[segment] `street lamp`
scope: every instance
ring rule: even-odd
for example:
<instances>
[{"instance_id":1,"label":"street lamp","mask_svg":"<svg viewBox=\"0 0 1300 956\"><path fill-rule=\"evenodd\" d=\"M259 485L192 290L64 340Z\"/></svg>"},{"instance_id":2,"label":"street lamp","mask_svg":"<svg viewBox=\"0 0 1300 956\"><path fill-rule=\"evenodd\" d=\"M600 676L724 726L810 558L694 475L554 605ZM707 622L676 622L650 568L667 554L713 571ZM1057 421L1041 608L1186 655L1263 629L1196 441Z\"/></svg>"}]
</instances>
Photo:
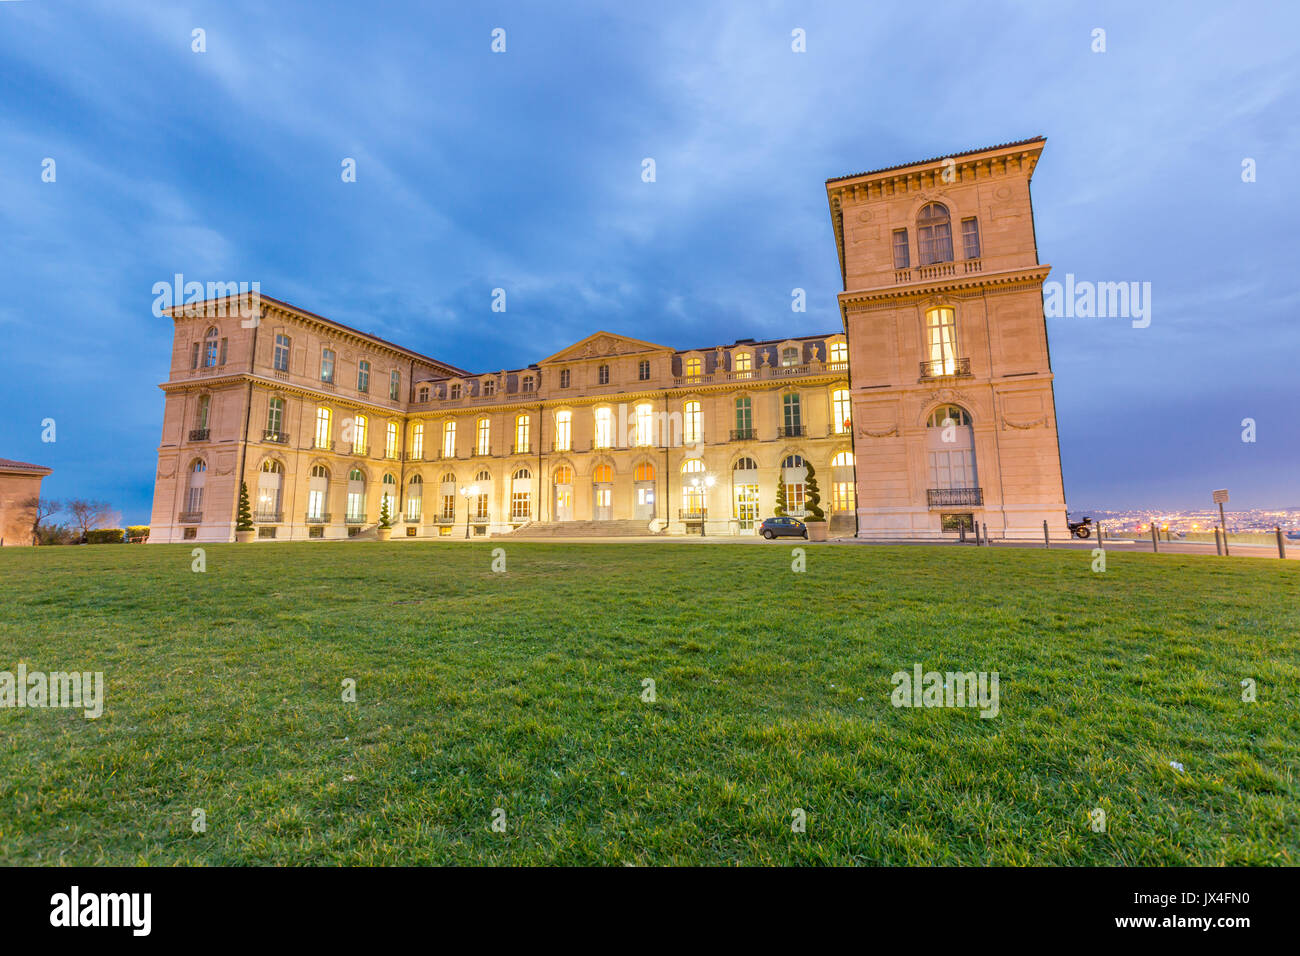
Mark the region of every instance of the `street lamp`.
<instances>
[{"instance_id":1,"label":"street lamp","mask_svg":"<svg viewBox=\"0 0 1300 956\"><path fill-rule=\"evenodd\" d=\"M701 524L701 537L706 536L705 525L707 517L707 491L715 485L716 481L714 476L707 474L701 474L692 478L689 483L702 503Z\"/></svg>"},{"instance_id":2,"label":"street lamp","mask_svg":"<svg viewBox=\"0 0 1300 956\"><path fill-rule=\"evenodd\" d=\"M462 487L460 493L466 500L467 515L466 520L466 533L465 538L469 540L470 534L470 521L471 517L470 510L470 502L480 494L479 486L475 485L471 485L466 487Z\"/></svg>"}]
</instances>

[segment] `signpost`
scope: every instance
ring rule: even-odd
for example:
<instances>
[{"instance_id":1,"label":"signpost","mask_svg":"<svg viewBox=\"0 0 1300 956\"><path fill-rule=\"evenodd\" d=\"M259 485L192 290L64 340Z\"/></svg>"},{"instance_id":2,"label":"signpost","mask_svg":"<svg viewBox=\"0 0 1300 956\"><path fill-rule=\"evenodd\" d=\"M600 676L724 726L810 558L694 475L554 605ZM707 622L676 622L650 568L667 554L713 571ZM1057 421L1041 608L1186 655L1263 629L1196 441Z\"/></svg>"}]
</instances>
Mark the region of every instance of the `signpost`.
<instances>
[{"instance_id":1,"label":"signpost","mask_svg":"<svg viewBox=\"0 0 1300 956\"><path fill-rule=\"evenodd\" d=\"M1213 501L1218 504L1220 513L1224 552L1225 555L1229 555L1226 525L1226 520L1223 505L1229 501L1229 493L1227 489L1219 489L1212 492Z\"/></svg>"}]
</instances>

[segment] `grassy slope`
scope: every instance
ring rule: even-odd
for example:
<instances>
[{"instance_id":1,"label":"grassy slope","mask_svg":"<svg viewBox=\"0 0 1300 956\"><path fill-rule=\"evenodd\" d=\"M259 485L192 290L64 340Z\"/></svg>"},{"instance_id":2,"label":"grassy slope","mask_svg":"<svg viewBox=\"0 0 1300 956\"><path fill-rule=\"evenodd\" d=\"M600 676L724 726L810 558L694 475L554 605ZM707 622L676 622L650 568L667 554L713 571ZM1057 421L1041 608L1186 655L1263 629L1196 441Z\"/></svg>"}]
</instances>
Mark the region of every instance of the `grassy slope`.
<instances>
[{"instance_id":1,"label":"grassy slope","mask_svg":"<svg viewBox=\"0 0 1300 956\"><path fill-rule=\"evenodd\" d=\"M1089 552L809 546L807 573L790 572L791 546L514 544L472 543L207 546L207 573L191 573L189 546L55 548L0 552L0 668L104 670L107 712L96 722L66 711L0 710L0 863L983 863L1200 864L1300 862L1300 805L1295 772L1300 751L1300 567L1290 563L1111 553L1105 574L1092 573ZM927 669L1001 672L1001 716L985 721L975 711L894 709L889 676L919 660ZM1091 833L1086 813L1099 805L1109 813L1109 832ZM358 680L358 704L340 701L342 678ZM1243 677L1258 681L1259 702L1240 702ZM505 547L509 571L492 573L491 547ZM794 807L808 811L808 833L790 832ZM489 830L493 807L507 810L507 832ZM190 832L194 807L207 811L207 833ZM641 680L657 681L657 703L641 702Z\"/></svg>"}]
</instances>

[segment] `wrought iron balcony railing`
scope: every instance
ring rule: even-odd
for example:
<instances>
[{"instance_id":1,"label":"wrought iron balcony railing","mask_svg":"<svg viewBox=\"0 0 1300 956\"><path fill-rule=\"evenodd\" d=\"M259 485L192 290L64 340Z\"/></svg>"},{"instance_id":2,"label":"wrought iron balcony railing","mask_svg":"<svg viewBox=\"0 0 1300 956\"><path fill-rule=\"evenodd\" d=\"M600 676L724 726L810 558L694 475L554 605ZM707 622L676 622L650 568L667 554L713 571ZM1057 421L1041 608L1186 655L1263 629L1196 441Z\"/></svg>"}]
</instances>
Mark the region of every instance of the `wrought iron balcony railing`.
<instances>
[{"instance_id":1,"label":"wrought iron balcony railing","mask_svg":"<svg viewBox=\"0 0 1300 956\"><path fill-rule=\"evenodd\" d=\"M283 519L283 512L256 512L254 520L258 523L267 523L274 524L281 523Z\"/></svg>"},{"instance_id":2,"label":"wrought iron balcony railing","mask_svg":"<svg viewBox=\"0 0 1300 956\"><path fill-rule=\"evenodd\" d=\"M979 506L983 505L982 494L982 488L978 487L962 488L927 489L927 501L929 507L972 506Z\"/></svg>"},{"instance_id":3,"label":"wrought iron balcony railing","mask_svg":"<svg viewBox=\"0 0 1300 956\"><path fill-rule=\"evenodd\" d=\"M699 509L679 509L679 520L688 521L704 521L707 515L707 508Z\"/></svg>"},{"instance_id":4,"label":"wrought iron balcony railing","mask_svg":"<svg viewBox=\"0 0 1300 956\"><path fill-rule=\"evenodd\" d=\"M753 440L756 436L756 429L752 428L734 429L730 430L730 438L732 441Z\"/></svg>"},{"instance_id":5,"label":"wrought iron balcony railing","mask_svg":"<svg viewBox=\"0 0 1300 956\"><path fill-rule=\"evenodd\" d=\"M287 432L278 431L269 429L265 429L263 433L263 441L283 444L287 444L289 440L289 436Z\"/></svg>"},{"instance_id":6,"label":"wrought iron balcony railing","mask_svg":"<svg viewBox=\"0 0 1300 956\"><path fill-rule=\"evenodd\" d=\"M194 442L208 441L210 434L210 429L206 428L200 429L191 429L188 434L189 441Z\"/></svg>"},{"instance_id":7,"label":"wrought iron balcony railing","mask_svg":"<svg viewBox=\"0 0 1300 956\"><path fill-rule=\"evenodd\" d=\"M949 377L970 377L971 373L970 359L967 357L920 361L920 377L922 381L938 378Z\"/></svg>"},{"instance_id":8,"label":"wrought iron balcony railing","mask_svg":"<svg viewBox=\"0 0 1300 956\"><path fill-rule=\"evenodd\" d=\"M778 426L778 438L791 437L800 437L806 435L806 426L800 425Z\"/></svg>"},{"instance_id":9,"label":"wrought iron balcony railing","mask_svg":"<svg viewBox=\"0 0 1300 956\"><path fill-rule=\"evenodd\" d=\"M305 515L305 523L310 524L326 524L332 519L329 513L313 515L309 513Z\"/></svg>"},{"instance_id":10,"label":"wrought iron balcony railing","mask_svg":"<svg viewBox=\"0 0 1300 956\"><path fill-rule=\"evenodd\" d=\"M345 517L345 525L361 525L366 523L366 516L363 514L347 514Z\"/></svg>"}]
</instances>

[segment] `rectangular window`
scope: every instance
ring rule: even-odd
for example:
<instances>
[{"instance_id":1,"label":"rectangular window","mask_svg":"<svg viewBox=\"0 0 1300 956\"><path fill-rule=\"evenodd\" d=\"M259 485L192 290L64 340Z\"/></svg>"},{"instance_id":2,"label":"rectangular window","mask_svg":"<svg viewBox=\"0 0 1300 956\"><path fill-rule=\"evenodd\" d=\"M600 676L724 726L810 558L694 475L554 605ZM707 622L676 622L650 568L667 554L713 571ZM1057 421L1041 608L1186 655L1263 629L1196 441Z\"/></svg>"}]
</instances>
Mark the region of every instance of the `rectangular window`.
<instances>
[{"instance_id":1,"label":"rectangular window","mask_svg":"<svg viewBox=\"0 0 1300 956\"><path fill-rule=\"evenodd\" d=\"M594 447L603 449L611 447L612 415L611 410L607 408L600 408L595 411L595 424Z\"/></svg>"},{"instance_id":2,"label":"rectangular window","mask_svg":"<svg viewBox=\"0 0 1300 956\"><path fill-rule=\"evenodd\" d=\"M638 374L639 380L645 381L650 379L650 362L647 360L640 360L638 368Z\"/></svg>"},{"instance_id":3,"label":"rectangular window","mask_svg":"<svg viewBox=\"0 0 1300 956\"><path fill-rule=\"evenodd\" d=\"M398 432L396 423L392 422L387 422L386 429L385 454L387 458L392 459L397 458L398 450Z\"/></svg>"},{"instance_id":4,"label":"rectangular window","mask_svg":"<svg viewBox=\"0 0 1300 956\"><path fill-rule=\"evenodd\" d=\"M475 517L481 520L486 520L488 517L488 493L484 491L477 496L476 502Z\"/></svg>"},{"instance_id":5,"label":"rectangular window","mask_svg":"<svg viewBox=\"0 0 1300 956\"><path fill-rule=\"evenodd\" d=\"M840 342L835 342L830 345L829 350L829 362L833 364L842 363L847 363L848 359L848 352L846 343Z\"/></svg>"},{"instance_id":6,"label":"rectangular window","mask_svg":"<svg viewBox=\"0 0 1300 956\"><path fill-rule=\"evenodd\" d=\"M744 380L752 377L752 355L748 352L742 352L736 354L733 359L733 371L737 379Z\"/></svg>"},{"instance_id":7,"label":"rectangular window","mask_svg":"<svg viewBox=\"0 0 1300 956\"><path fill-rule=\"evenodd\" d=\"M333 383L334 379L334 373L335 353L329 349L322 349L320 376L321 381L327 383Z\"/></svg>"},{"instance_id":8,"label":"rectangular window","mask_svg":"<svg viewBox=\"0 0 1300 956\"><path fill-rule=\"evenodd\" d=\"M526 491L513 491L511 501L511 519L526 519L530 517L530 492Z\"/></svg>"},{"instance_id":9,"label":"rectangular window","mask_svg":"<svg viewBox=\"0 0 1300 956\"><path fill-rule=\"evenodd\" d=\"M459 383L455 383L450 386L449 397L452 400L460 400L462 397L462 385Z\"/></svg>"},{"instance_id":10,"label":"rectangular window","mask_svg":"<svg viewBox=\"0 0 1300 956\"><path fill-rule=\"evenodd\" d=\"M737 398L735 404L735 426L738 438L752 437L752 406L751 399L747 397Z\"/></svg>"},{"instance_id":11,"label":"rectangular window","mask_svg":"<svg viewBox=\"0 0 1300 956\"><path fill-rule=\"evenodd\" d=\"M571 426L572 412L564 411L556 414L555 445L555 451L562 451L566 452L571 450Z\"/></svg>"},{"instance_id":12,"label":"rectangular window","mask_svg":"<svg viewBox=\"0 0 1300 956\"><path fill-rule=\"evenodd\" d=\"M456 425L455 421L449 421L444 423L443 432L442 457L449 459L454 458L456 453Z\"/></svg>"},{"instance_id":13,"label":"rectangular window","mask_svg":"<svg viewBox=\"0 0 1300 956\"><path fill-rule=\"evenodd\" d=\"M477 454L483 456L490 455L490 423L489 419L483 418L478 421L477 428Z\"/></svg>"},{"instance_id":14,"label":"rectangular window","mask_svg":"<svg viewBox=\"0 0 1300 956\"><path fill-rule=\"evenodd\" d=\"M201 346L199 342L194 342L192 349L192 369L197 369L199 362Z\"/></svg>"},{"instance_id":15,"label":"rectangular window","mask_svg":"<svg viewBox=\"0 0 1300 956\"><path fill-rule=\"evenodd\" d=\"M358 365L357 388L358 392L363 393L368 393L370 380L370 363L365 360L361 360Z\"/></svg>"},{"instance_id":16,"label":"rectangular window","mask_svg":"<svg viewBox=\"0 0 1300 956\"><path fill-rule=\"evenodd\" d=\"M423 424L415 424L412 429L411 444L411 456L414 460L418 460L422 459L423 451L423 435L424 429Z\"/></svg>"},{"instance_id":17,"label":"rectangular window","mask_svg":"<svg viewBox=\"0 0 1300 956\"><path fill-rule=\"evenodd\" d=\"M957 348L955 338L955 310L944 307L930 310L926 313L927 342L930 358L930 375L953 375L956 371Z\"/></svg>"},{"instance_id":18,"label":"rectangular window","mask_svg":"<svg viewBox=\"0 0 1300 956\"><path fill-rule=\"evenodd\" d=\"M496 381L493 379L488 379L483 382L483 394L486 396L491 396L495 394L496 390Z\"/></svg>"},{"instance_id":19,"label":"rectangular window","mask_svg":"<svg viewBox=\"0 0 1300 956\"><path fill-rule=\"evenodd\" d=\"M981 256L978 224L976 218L972 217L961 220L961 224L964 249L964 255L966 259L975 259Z\"/></svg>"},{"instance_id":20,"label":"rectangular window","mask_svg":"<svg viewBox=\"0 0 1300 956\"><path fill-rule=\"evenodd\" d=\"M288 372L289 368L290 346L290 339L286 336L282 334L277 334L275 338L273 360L274 370Z\"/></svg>"},{"instance_id":21,"label":"rectangular window","mask_svg":"<svg viewBox=\"0 0 1300 956\"><path fill-rule=\"evenodd\" d=\"M683 407L683 443L697 443L701 441L701 407L699 401L689 401Z\"/></svg>"},{"instance_id":22,"label":"rectangular window","mask_svg":"<svg viewBox=\"0 0 1300 956\"><path fill-rule=\"evenodd\" d=\"M315 447L319 449L328 449L331 438L331 413L329 409L324 407L318 407L316 415Z\"/></svg>"},{"instance_id":23,"label":"rectangular window","mask_svg":"<svg viewBox=\"0 0 1300 956\"><path fill-rule=\"evenodd\" d=\"M841 434L851 430L851 407L850 394L847 389L837 389L832 394L833 403L832 430L836 434Z\"/></svg>"},{"instance_id":24,"label":"rectangular window","mask_svg":"<svg viewBox=\"0 0 1300 956\"><path fill-rule=\"evenodd\" d=\"M895 269L905 269L910 267L910 252L908 240L908 229L893 230L893 253Z\"/></svg>"},{"instance_id":25,"label":"rectangular window","mask_svg":"<svg viewBox=\"0 0 1300 956\"><path fill-rule=\"evenodd\" d=\"M269 399L266 429L267 431L278 435L282 430L284 404L283 399L276 397Z\"/></svg>"},{"instance_id":26,"label":"rectangular window","mask_svg":"<svg viewBox=\"0 0 1300 956\"><path fill-rule=\"evenodd\" d=\"M396 401L400 400L401 380L400 371L394 369L390 375L390 400Z\"/></svg>"},{"instance_id":27,"label":"rectangular window","mask_svg":"<svg viewBox=\"0 0 1300 956\"><path fill-rule=\"evenodd\" d=\"M650 446L653 438L653 411L651 406L646 404L636 406L635 415L635 441L637 446Z\"/></svg>"},{"instance_id":28,"label":"rectangular window","mask_svg":"<svg viewBox=\"0 0 1300 956\"><path fill-rule=\"evenodd\" d=\"M686 359L684 366L684 374L687 381L692 383L701 381L702 363L701 359L696 357Z\"/></svg>"},{"instance_id":29,"label":"rectangular window","mask_svg":"<svg viewBox=\"0 0 1300 956\"><path fill-rule=\"evenodd\" d=\"M454 493L449 494L445 493L442 496L442 501L440 517L445 520L454 520L456 497Z\"/></svg>"},{"instance_id":30,"label":"rectangular window","mask_svg":"<svg viewBox=\"0 0 1300 956\"><path fill-rule=\"evenodd\" d=\"M228 349L228 338L223 337L220 341L220 352L218 362L218 366L223 366L227 363Z\"/></svg>"},{"instance_id":31,"label":"rectangular window","mask_svg":"<svg viewBox=\"0 0 1300 956\"><path fill-rule=\"evenodd\" d=\"M354 420L353 429L353 454L368 455L369 451L367 441L368 418L363 415L357 415Z\"/></svg>"},{"instance_id":32,"label":"rectangular window","mask_svg":"<svg viewBox=\"0 0 1300 956\"><path fill-rule=\"evenodd\" d=\"M930 488L939 489L960 489L976 487L974 469L973 452L968 449L951 451L937 451L929 453L929 468Z\"/></svg>"},{"instance_id":33,"label":"rectangular window","mask_svg":"<svg viewBox=\"0 0 1300 956\"><path fill-rule=\"evenodd\" d=\"M571 374L569 369L564 369L560 371L559 382L559 387L563 389L570 388Z\"/></svg>"},{"instance_id":34,"label":"rectangular window","mask_svg":"<svg viewBox=\"0 0 1300 956\"><path fill-rule=\"evenodd\" d=\"M852 482L838 481L832 483L832 511L836 513L850 513L855 510L855 490Z\"/></svg>"},{"instance_id":35,"label":"rectangular window","mask_svg":"<svg viewBox=\"0 0 1300 956\"><path fill-rule=\"evenodd\" d=\"M796 393L788 393L783 396L783 417L786 436L801 434L801 409L800 396Z\"/></svg>"},{"instance_id":36,"label":"rectangular window","mask_svg":"<svg viewBox=\"0 0 1300 956\"><path fill-rule=\"evenodd\" d=\"M530 419L528 415L518 416L516 423L515 450L516 453L522 453L530 450Z\"/></svg>"},{"instance_id":37,"label":"rectangular window","mask_svg":"<svg viewBox=\"0 0 1300 956\"><path fill-rule=\"evenodd\" d=\"M411 522L418 522L420 518L422 509L422 501L421 497L415 496L408 496L407 501L407 520Z\"/></svg>"},{"instance_id":38,"label":"rectangular window","mask_svg":"<svg viewBox=\"0 0 1300 956\"><path fill-rule=\"evenodd\" d=\"M608 365L603 364L599 366L598 373L598 383L601 385L605 385L609 383L610 379L610 370Z\"/></svg>"}]
</instances>

